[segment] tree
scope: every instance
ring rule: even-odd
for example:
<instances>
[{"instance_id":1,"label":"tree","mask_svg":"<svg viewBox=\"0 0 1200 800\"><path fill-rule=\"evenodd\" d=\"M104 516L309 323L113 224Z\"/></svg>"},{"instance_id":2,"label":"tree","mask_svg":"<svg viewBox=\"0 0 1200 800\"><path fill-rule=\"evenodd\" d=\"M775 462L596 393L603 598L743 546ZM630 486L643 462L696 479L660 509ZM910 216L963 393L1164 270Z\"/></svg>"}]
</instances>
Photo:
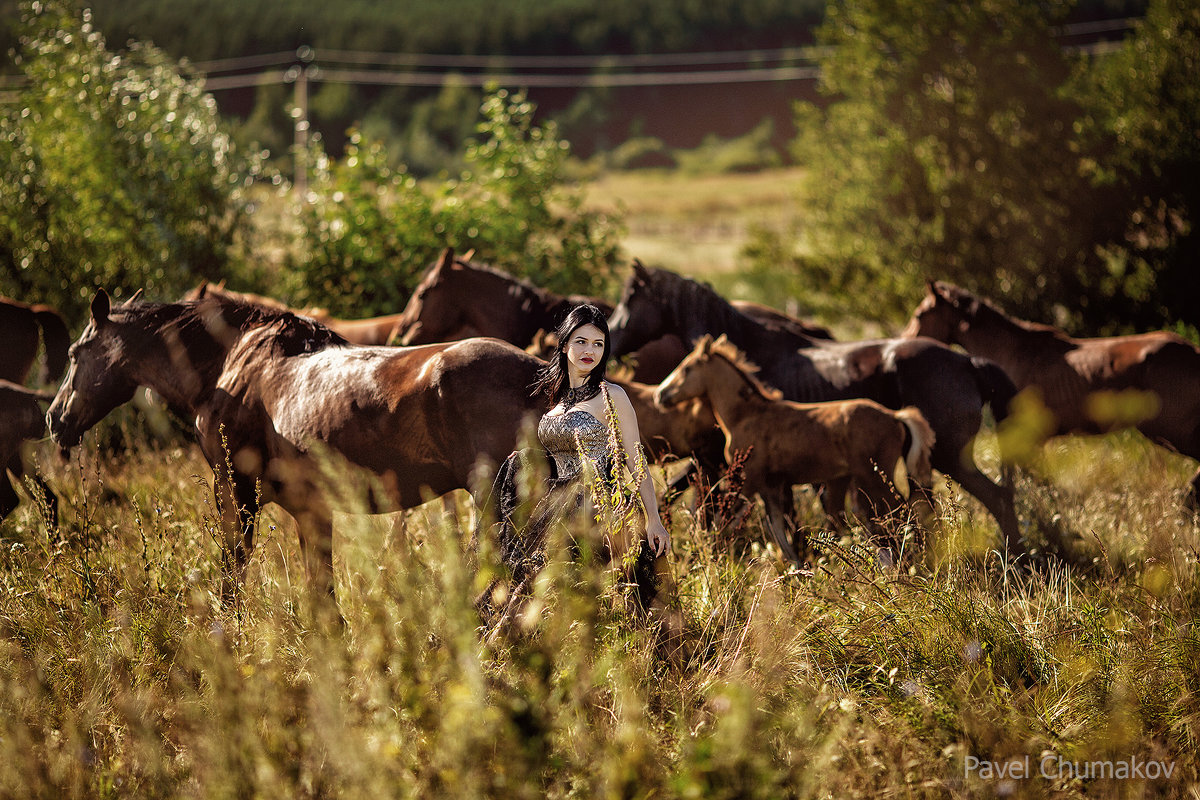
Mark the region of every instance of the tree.
<instances>
[{"instance_id":1,"label":"tree","mask_svg":"<svg viewBox=\"0 0 1200 800\"><path fill-rule=\"evenodd\" d=\"M1051 32L1069 8L1066 2L1010 0L929 3L924 0L833 0L818 38L832 49L822 64L822 92L831 99L826 108L801 103L793 155L809 170L804 207L812 211L800 230L800 248L790 253L806 284L835 293L825 304L892 323L905 317L917 300L925 277L945 278L1005 300L1009 307L1028 316L1051 318L1056 305L1078 295L1099 263L1093 243L1096 229L1108 224L1088 201L1092 191L1073 132L1081 111L1077 103L1060 91L1071 70ZM758 252L779 255L779 243L758 242Z\"/></svg>"},{"instance_id":2,"label":"tree","mask_svg":"<svg viewBox=\"0 0 1200 800\"><path fill-rule=\"evenodd\" d=\"M28 301L50 302L80 321L97 286L121 296L143 287L150 296L174 297L199 280L224 276L251 209L246 190L260 173L258 156L239 154L225 134L212 98L180 75L174 64L153 47L135 44L121 57L109 52L86 12L76 13L57 0L23 6L24 31L18 61L27 82L16 101L5 105L0 120L0 291Z\"/></svg>"},{"instance_id":3,"label":"tree","mask_svg":"<svg viewBox=\"0 0 1200 800\"><path fill-rule=\"evenodd\" d=\"M1117 53L1097 60L1077 77L1074 89L1088 110L1080 125L1086 149L1104 154L1089 166L1089 174L1096 186L1103 187L1121 215L1102 242L1108 268L1097 287L1101 295L1120 299L1121 316L1141 329L1181 321L1194 328L1200 327L1200 313L1194 300L1200 292L1200 146L1200 29L1200 6L1187 0L1151 0L1144 19ZM1098 325L1114 306L1110 302L1093 310Z\"/></svg>"}]
</instances>

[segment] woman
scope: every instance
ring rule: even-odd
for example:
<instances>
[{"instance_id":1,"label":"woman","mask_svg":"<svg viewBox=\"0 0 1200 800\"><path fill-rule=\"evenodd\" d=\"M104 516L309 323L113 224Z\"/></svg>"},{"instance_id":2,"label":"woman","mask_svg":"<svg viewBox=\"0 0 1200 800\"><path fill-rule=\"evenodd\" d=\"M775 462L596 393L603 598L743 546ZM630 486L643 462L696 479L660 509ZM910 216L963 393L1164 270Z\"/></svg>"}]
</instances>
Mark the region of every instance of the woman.
<instances>
[{"instance_id":1,"label":"woman","mask_svg":"<svg viewBox=\"0 0 1200 800\"><path fill-rule=\"evenodd\" d=\"M665 557L670 537L659 516L653 482L644 464L635 412L623 388L604 379L610 350L607 318L596 306L585 304L572 309L557 329L558 348L532 388L535 395L544 395L551 407L538 424L538 438L547 452L551 475L548 489L524 525L519 524L517 482L520 471L529 466L527 451L515 451L497 472L493 495L498 499L498 540L503 561L511 568L518 593L544 563L547 535L552 526L591 511L593 475L602 482L603 496L612 497L612 490L622 483L622 463L638 481L636 489L643 512L645 535L633 537L625 529L605 531L602 553L611 558L623 558L630 547L638 547L634 575L643 605L662 588L662 577L666 575ZM485 608L491 605L490 590L481 601Z\"/></svg>"}]
</instances>

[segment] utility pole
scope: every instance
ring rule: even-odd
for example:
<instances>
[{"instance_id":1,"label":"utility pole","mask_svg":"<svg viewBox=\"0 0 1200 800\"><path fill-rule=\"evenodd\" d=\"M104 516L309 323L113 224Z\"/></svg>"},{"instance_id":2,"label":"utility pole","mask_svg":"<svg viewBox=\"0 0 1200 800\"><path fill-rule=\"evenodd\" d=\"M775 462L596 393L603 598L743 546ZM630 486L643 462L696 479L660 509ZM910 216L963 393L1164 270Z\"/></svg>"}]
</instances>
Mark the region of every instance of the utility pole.
<instances>
[{"instance_id":1,"label":"utility pole","mask_svg":"<svg viewBox=\"0 0 1200 800\"><path fill-rule=\"evenodd\" d=\"M296 50L297 59L302 63L290 67L285 74L285 81L294 82L294 102L291 114L294 120L294 179L293 184L297 198L302 200L306 197L308 185L308 163L307 154L310 125L308 111L308 84L311 77L315 77L316 67L310 64L316 55L314 49L308 46L302 46Z\"/></svg>"}]
</instances>

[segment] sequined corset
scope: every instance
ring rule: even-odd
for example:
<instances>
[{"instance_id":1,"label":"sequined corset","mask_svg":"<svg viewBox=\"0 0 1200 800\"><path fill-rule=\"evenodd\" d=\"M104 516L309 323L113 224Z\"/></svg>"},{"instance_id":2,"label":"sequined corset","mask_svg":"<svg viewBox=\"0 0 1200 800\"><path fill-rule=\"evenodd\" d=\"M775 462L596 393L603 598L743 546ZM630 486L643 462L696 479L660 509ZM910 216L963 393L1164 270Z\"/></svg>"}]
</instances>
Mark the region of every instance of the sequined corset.
<instances>
[{"instance_id":1,"label":"sequined corset","mask_svg":"<svg viewBox=\"0 0 1200 800\"><path fill-rule=\"evenodd\" d=\"M607 473L607 450L608 428L590 413L581 409L574 409L561 414L546 414L541 418L538 428L538 438L554 459L558 481L575 478L581 469L580 452L594 462L602 475Z\"/></svg>"}]
</instances>

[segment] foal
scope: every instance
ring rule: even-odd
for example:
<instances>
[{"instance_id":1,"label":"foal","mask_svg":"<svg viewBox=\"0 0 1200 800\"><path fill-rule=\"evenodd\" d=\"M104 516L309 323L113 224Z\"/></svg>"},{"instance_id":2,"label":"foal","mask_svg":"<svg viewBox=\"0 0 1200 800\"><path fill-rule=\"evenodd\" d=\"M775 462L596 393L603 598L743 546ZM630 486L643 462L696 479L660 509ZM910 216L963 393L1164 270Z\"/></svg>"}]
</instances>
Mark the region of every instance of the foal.
<instances>
[{"instance_id":1,"label":"foal","mask_svg":"<svg viewBox=\"0 0 1200 800\"><path fill-rule=\"evenodd\" d=\"M932 478L930 454L935 433L914 406L894 411L867 399L803 403L781 400L779 391L766 387L753 375L757 370L722 336L716 340L706 335L658 388L655 401L664 404L701 396L706 399L725 438L725 456L731 462L736 452L751 450L744 463L746 494L763 498L769 531L787 558L799 563L799 552L807 546L798 530L794 542L787 535L793 505L792 488L794 484L827 484L826 511L837 526L848 488L853 484L877 519L891 513L901 501L890 482L901 459L907 467L910 485L929 488ZM875 535L880 532L872 519L867 525Z\"/></svg>"}]
</instances>

